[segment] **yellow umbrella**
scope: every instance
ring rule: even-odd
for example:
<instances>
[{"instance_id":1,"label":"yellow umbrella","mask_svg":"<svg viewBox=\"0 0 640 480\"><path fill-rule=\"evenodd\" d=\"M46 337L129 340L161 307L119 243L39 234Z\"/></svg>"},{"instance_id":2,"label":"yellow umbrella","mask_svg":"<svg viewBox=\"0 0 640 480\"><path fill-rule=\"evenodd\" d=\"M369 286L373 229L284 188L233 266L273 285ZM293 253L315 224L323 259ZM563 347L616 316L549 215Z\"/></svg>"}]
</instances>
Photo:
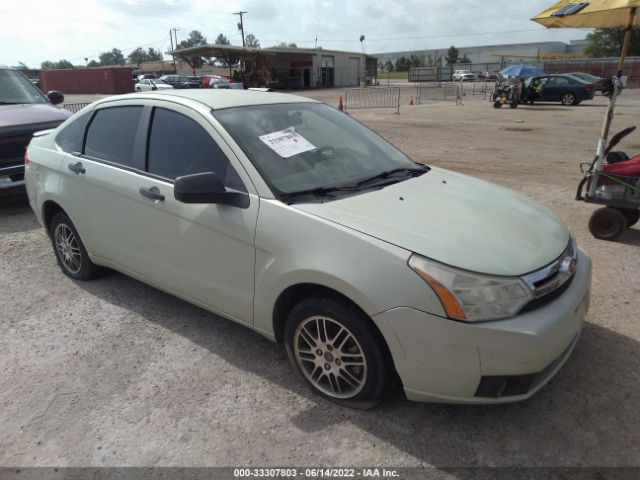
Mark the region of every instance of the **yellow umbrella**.
<instances>
[{"instance_id":1,"label":"yellow umbrella","mask_svg":"<svg viewBox=\"0 0 640 480\"><path fill-rule=\"evenodd\" d=\"M604 152L618 92L621 87L620 80L631 37L632 29L640 24L640 16L637 12L640 8L640 0L591 0L587 2L577 2L573 0L561 0L531 19L549 28L626 28L625 36L618 66L618 75L614 79L614 86L605 118L602 131L597 150L597 159L592 167L592 171L597 171L604 159ZM591 182L590 195L595 193L596 182Z\"/></svg>"},{"instance_id":2,"label":"yellow umbrella","mask_svg":"<svg viewBox=\"0 0 640 480\"><path fill-rule=\"evenodd\" d=\"M550 28L612 28L625 27L629 25L631 9L640 7L640 0L593 0L581 3L569 0L562 0L551 6L536 16L532 20ZM640 20L636 17L631 26L639 25Z\"/></svg>"},{"instance_id":3,"label":"yellow umbrella","mask_svg":"<svg viewBox=\"0 0 640 480\"><path fill-rule=\"evenodd\" d=\"M619 67L621 71L628 49L632 29L640 24L640 15L637 14L640 7L640 0L595 0L580 3L573 0L561 0L531 19L549 28L619 28L626 27L625 37Z\"/></svg>"}]
</instances>

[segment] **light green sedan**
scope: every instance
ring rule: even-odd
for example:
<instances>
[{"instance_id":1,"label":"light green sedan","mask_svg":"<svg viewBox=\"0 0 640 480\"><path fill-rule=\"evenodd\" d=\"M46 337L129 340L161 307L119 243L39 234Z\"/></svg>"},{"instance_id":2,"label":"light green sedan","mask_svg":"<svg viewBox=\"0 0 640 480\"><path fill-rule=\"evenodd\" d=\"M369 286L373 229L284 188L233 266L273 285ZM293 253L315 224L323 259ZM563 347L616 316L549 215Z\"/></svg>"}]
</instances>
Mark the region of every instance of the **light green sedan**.
<instances>
[{"instance_id":1,"label":"light green sedan","mask_svg":"<svg viewBox=\"0 0 640 480\"><path fill-rule=\"evenodd\" d=\"M26 154L26 184L31 206L49 235L62 272L74 279L89 280L106 266L250 328L283 345L293 366L316 393L344 405L365 408L379 403L399 379L409 400L455 403L496 403L522 400L534 394L560 369L577 342L589 304L591 260L575 243L565 224L554 214L522 194L453 172L415 163L381 137L340 111L309 99L284 94L229 90L179 90L169 92L115 96L93 103L54 130L36 133Z\"/></svg>"}]
</instances>

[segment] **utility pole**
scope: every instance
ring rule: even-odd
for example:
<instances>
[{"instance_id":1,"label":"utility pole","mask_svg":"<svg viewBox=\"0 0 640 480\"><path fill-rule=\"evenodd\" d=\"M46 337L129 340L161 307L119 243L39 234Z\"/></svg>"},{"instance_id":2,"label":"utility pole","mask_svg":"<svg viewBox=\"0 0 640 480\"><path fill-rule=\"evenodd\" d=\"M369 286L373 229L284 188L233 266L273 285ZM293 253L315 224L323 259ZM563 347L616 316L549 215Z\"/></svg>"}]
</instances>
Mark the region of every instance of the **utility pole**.
<instances>
[{"instance_id":1,"label":"utility pole","mask_svg":"<svg viewBox=\"0 0 640 480\"><path fill-rule=\"evenodd\" d=\"M172 47L172 51L176 49L177 49L178 45L177 38L177 33L178 29L174 27L174 28L170 29L169 33L170 35L170 39ZM177 73L175 58L175 55L172 55L173 61L174 74L175 73ZM174 42L174 35L175 37L175 45ZM173 31L173 36L172 34Z\"/></svg>"},{"instance_id":2,"label":"utility pole","mask_svg":"<svg viewBox=\"0 0 640 480\"><path fill-rule=\"evenodd\" d=\"M235 15L239 15L240 19L240 21L238 25L238 29L241 30L242 34L242 44L244 48L245 46L245 38L243 26L243 17L242 19L243 14L249 13L246 11L239 11L231 14Z\"/></svg>"}]
</instances>

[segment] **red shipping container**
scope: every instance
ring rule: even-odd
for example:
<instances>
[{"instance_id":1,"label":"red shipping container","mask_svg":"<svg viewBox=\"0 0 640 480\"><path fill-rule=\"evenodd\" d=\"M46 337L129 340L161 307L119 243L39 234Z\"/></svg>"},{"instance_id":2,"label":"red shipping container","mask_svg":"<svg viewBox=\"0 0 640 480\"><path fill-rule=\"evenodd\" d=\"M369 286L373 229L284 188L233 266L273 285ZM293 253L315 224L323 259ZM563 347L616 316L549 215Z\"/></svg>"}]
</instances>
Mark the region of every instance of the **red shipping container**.
<instances>
[{"instance_id":1,"label":"red shipping container","mask_svg":"<svg viewBox=\"0 0 640 480\"><path fill-rule=\"evenodd\" d=\"M112 94L129 93L134 91L134 85L130 68L108 67L101 67L99 68L73 69L53 70L40 71L40 89L45 93L52 90L57 90L67 94Z\"/></svg>"}]
</instances>

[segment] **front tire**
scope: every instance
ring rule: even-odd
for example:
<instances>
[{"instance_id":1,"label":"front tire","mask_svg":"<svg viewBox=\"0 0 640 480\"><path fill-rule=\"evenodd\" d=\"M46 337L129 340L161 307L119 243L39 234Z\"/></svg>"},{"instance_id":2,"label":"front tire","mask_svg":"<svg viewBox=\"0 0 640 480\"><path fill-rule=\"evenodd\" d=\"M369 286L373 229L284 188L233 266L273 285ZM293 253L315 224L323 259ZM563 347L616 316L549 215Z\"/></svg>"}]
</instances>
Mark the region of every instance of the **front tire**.
<instances>
[{"instance_id":1,"label":"front tire","mask_svg":"<svg viewBox=\"0 0 640 480\"><path fill-rule=\"evenodd\" d=\"M285 348L290 362L314 391L327 399L346 406L363 409L371 408L383 400L393 385L394 374L389 354L383 339L368 317L354 306L336 299L324 297L304 299L292 309L288 316L285 328Z\"/></svg>"},{"instance_id":2,"label":"front tire","mask_svg":"<svg viewBox=\"0 0 640 480\"><path fill-rule=\"evenodd\" d=\"M76 280L88 280L94 278L99 272L99 268L91 261L75 227L67 215L62 212L58 212L53 218L50 225L50 235L53 248L59 265L64 274Z\"/></svg>"}]
</instances>

